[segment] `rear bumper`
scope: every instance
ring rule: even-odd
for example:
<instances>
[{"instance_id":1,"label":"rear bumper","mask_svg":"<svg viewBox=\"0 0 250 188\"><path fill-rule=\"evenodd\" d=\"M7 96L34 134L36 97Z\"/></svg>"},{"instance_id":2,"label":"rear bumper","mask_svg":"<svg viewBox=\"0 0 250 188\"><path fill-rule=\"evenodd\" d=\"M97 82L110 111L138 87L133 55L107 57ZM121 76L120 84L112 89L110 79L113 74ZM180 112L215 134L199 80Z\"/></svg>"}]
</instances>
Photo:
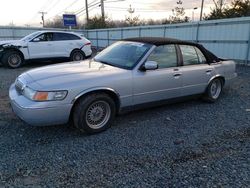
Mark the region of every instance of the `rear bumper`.
<instances>
[{"instance_id":1,"label":"rear bumper","mask_svg":"<svg viewBox=\"0 0 250 188\"><path fill-rule=\"evenodd\" d=\"M46 105L43 105L43 107L38 107L37 104L42 102L37 102L31 101L27 99L23 96L18 94L13 84L10 88L9 93L10 100L13 111L17 116L25 122L31 125L36 126L44 126L51 125L64 124L68 122L72 105L73 104L70 104L66 105L66 104L55 106L50 106L46 107Z\"/></svg>"},{"instance_id":2,"label":"rear bumper","mask_svg":"<svg viewBox=\"0 0 250 188\"><path fill-rule=\"evenodd\" d=\"M86 57L88 57L92 55L92 52L91 47L92 46L89 45L85 46L81 49L84 53Z\"/></svg>"},{"instance_id":3,"label":"rear bumper","mask_svg":"<svg viewBox=\"0 0 250 188\"><path fill-rule=\"evenodd\" d=\"M234 74L227 78L226 78L224 87L227 87L231 85L237 77L237 73L234 73Z\"/></svg>"}]
</instances>

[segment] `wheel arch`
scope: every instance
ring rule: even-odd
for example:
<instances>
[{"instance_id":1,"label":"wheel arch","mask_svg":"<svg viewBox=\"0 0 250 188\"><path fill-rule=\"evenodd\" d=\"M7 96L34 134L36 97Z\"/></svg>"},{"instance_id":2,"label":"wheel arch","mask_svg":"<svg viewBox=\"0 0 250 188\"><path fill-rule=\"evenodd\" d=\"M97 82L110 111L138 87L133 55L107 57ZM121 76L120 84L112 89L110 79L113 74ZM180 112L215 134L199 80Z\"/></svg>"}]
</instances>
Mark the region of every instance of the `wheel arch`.
<instances>
[{"instance_id":1,"label":"wheel arch","mask_svg":"<svg viewBox=\"0 0 250 188\"><path fill-rule=\"evenodd\" d=\"M77 51L81 51L81 53L83 53L85 57L86 57L86 56L85 52L78 48L74 48L70 53L70 58L74 52Z\"/></svg>"},{"instance_id":2,"label":"wheel arch","mask_svg":"<svg viewBox=\"0 0 250 188\"><path fill-rule=\"evenodd\" d=\"M215 79L220 79L222 82L222 86L226 85L225 84L225 77L221 75L219 75L219 74L214 76L209 80L208 85Z\"/></svg>"},{"instance_id":3,"label":"wheel arch","mask_svg":"<svg viewBox=\"0 0 250 188\"><path fill-rule=\"evenodd\" d=\"M105 93L111 97L114 101L116 106L116 113L118 113L120 109L120 96L118 92L111 88L103 87L99 87L97 88L92 88L84 91L80 93L73 99L71 103L73 104L72 109L71 107L70 117L72 117L73 112L76 105L80 100L82 98L86 97L88 95L96 93Z\"/></svg>"},{"instance_id":4,"label":"wheel arch","mask_svg":"<svg viewBox=\"0 0 250 188\"><path fill-rule=\"evenodd\" d=\"M3 53L2 57L4 54L5 53L9 51L13 51L18 52L22 57L24 61L25 59L25 57L23 53L20 49L13 47L7 47L9 48L4 48L4 51L1 53Z\"/></svg>"}]
</instances>

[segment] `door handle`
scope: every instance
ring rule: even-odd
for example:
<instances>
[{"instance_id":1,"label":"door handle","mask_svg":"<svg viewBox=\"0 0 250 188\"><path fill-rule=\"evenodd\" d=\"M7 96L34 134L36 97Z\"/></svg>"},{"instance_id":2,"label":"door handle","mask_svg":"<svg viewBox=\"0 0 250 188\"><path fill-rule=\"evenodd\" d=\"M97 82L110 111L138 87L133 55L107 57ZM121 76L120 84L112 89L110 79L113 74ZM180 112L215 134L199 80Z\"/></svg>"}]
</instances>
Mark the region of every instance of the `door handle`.
<instances>
[{"instance_id":1,"label":"door handle","mask_svg":"<svg viewBox=\"0 0 250 188\"><path fill-rule=\"evenodd\" d=\"M174 74L174 77L179 77L183 74L181 73L178 73Z\"/></svg>"},{"instance_id":2,"label":"door handle","mask_svg":"<svg viewBox=\"0 0 250 188\"><path fill-rule=\"evenodd\" d=\"M209 69L205 71L208 73L212 72L212 70L214 69Z\"/></svg>"},{"instance_id":3,"label":"door handle","mask_svg":"<svg viewBox=\"0 0 250 188\"><path fill-rule=\"evenodd\" d=\"M206 74L210 75L213 69L208 69L207 71L206 69Z\"/></svg>"}]
</instances>

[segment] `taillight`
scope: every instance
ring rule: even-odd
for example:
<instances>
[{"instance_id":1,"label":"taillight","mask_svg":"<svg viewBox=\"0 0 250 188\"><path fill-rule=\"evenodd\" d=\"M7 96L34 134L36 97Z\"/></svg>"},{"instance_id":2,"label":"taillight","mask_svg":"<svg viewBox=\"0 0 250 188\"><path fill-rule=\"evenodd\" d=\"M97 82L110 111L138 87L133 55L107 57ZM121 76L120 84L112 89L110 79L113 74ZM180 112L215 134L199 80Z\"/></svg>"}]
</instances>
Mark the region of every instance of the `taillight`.
<instances>
[{"instance_id":1,"label":"taillight","mask_svg":"<svg viewBox=\"0 0 250 188\"><path fill-rule=\"evenodd\" d=\"M87 42L89 43L85 43L85 45L91 45L91 42Z\"/></svg>"}]
</instances>

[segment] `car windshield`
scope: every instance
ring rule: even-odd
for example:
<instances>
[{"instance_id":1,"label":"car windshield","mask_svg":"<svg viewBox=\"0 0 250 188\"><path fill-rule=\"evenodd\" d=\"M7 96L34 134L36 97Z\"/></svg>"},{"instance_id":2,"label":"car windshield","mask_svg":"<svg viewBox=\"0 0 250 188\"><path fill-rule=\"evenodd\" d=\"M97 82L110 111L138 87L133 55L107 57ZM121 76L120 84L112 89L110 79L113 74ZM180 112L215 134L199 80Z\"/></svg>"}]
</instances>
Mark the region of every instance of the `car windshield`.
<instances>
[{"instance_id":1,"label":"car windshield","mask_svg":"<svg viewBox=\"0 0 250 188\"><path fill-rule=\"evenodd\" d=\"M94 59L96 61L113 66L126 69L133 69L136 65L148 51L151 47L153 45L136 42L128 42L122 41L124 42L117 42L107 48L97 55Z\"/></svg>"},{"instance_id":2,"label":"car windshield","mask_svg":"<svg viewBox=\"0 0 250 188\"><path fill-rule=\"evenodd\" d=\"M32 39L36 36L42 33L38 31L39 32L35 32L30 34L26 36L21 39L23 41L28 41Z\"/></svg>"}]
</instances>

